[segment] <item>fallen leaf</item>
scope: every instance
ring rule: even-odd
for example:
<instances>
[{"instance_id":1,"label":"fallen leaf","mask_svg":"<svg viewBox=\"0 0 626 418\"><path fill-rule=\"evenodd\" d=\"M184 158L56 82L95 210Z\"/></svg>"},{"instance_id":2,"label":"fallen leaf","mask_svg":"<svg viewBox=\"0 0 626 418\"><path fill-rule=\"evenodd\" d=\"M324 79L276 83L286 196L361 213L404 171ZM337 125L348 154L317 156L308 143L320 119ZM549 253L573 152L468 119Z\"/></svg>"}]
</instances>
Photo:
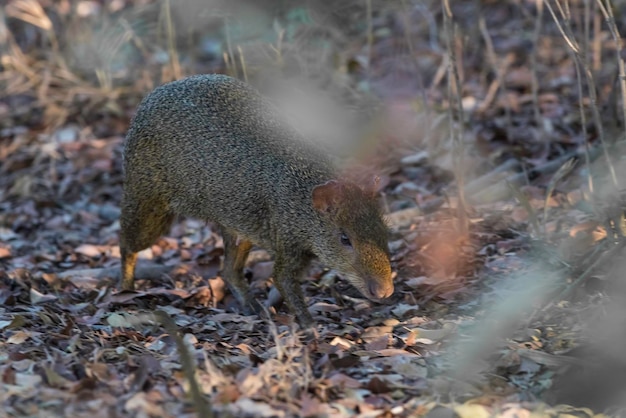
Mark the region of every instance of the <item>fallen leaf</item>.
<instances>
[{"instance_id":1,"label":"fallen leaf","mask_svg":"<svg viewBox=\"0 0 626 418\"><path fill-rule=\"evenodd\" d=\"M88 244L82 244L73 250L77 253L84 255L91 258L100 257L104 252L101 246L99 246Z\"/></svg>"},{"instance_id":2,"label":"fallen leaf","mask_svg":"<svg viewBox=\"0 0 626 418\"><path fill-rule=\"evenodd\" d=\"M375 377L371 378L366 386L366 388L375 394L386 393L392 391L387 381L377 376L373 376Z\"/></svg>"},{"instance_id":3,"label":"fallen leaf","mask_svg":"<svg viewBox=\"0 0 626 418\"><path fill-rule=\"evenodd\" d=\"M32 288L30 290L30 298L31 304L35 305L37 304L44 303L56 300L57 298L56 296L43 294L39 292L36 289Z\"/></svg>"},{"instance_id":4,"label":"fallen leaf","mask_svg":"<svg viewBox=\"0 0 626 418\"><path fill-rule=\"evenodd\" d=\"M113 313L107 317L107 322L110 326L118 328L134 328L132 322L127 319L125 315L116 313Z\"/></svg>"},{"instance_id":5,"label":"fallen leaf","mask_svg":"<svg viewBox=\"0 0 626 418\"><path fill-rule=\"evenodd\" d=\"M11 249L7 247L0 246L0 259L12 257Z\"/></svg>"},{"instance_id":6,"label":"fallen leaf","mask_svg":"<svg viewBox=\"0 0 626 418\"><path fill-rule=\"evenodd\" d=\"M372 341L367 343L365 346L366 350L374 350L372 351L381 350L387 348L387 347L391 341L391 334L387 334L389 335L384 335Z\"/></svg>"},{"instance_id":7,"label":"fallen leaf","mask_svg":"<svg viewBox=\"0 0 626 418\"><path fill-rule=\"evenodd\" d=\"M12 344L21 344L23 343L31 337L30 333L26 331L18 331L12 335L7 339L7 343Z\"/></svg>"},{"instance_id":8,"label":"fallen leaf","mask_svg":"<svg viewBox=\"0 0 626 418\"><path fill-rule=\"evenodd\" d=\"M465 403L465 404L454 407L454 411L457 413L460 418L489 418L493 416L493 414L486 407L482 405L469 403Z\"/></svg>"}]
</instances>

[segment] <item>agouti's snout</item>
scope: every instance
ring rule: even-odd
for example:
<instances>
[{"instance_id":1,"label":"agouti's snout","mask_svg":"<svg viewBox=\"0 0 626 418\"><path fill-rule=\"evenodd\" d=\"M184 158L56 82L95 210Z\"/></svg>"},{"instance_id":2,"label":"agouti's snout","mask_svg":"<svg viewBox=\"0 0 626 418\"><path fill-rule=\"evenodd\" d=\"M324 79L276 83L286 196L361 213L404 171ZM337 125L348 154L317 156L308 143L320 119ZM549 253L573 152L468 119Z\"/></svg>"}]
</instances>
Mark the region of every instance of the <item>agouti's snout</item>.
<instances>
[{"instance_id":1,"label":"agouti's snout","mask_svg":"<svg viewBox=\"0 0 626 418\"><path fill-rule=\"evenodd\" d=\"M392 295L394 291L394 287L393 283L390 278L381 282L371 279L368 282L368 286L367 286L369 293L367 297L374 300L386 299Z\"/></svg>"}]
</instances>

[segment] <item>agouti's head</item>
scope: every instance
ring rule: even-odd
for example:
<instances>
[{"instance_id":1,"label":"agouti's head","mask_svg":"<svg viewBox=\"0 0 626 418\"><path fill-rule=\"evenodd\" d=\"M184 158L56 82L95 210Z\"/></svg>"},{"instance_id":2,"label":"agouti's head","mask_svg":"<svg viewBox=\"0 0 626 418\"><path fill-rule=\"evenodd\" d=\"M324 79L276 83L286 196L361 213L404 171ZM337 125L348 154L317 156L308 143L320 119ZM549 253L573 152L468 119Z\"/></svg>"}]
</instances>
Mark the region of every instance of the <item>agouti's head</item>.
<instances>
[{"instance_id":1,"label":"agouti's head","mask_svg":"<svg viewBox=\"0 0 626 418\"><path fill-rule=\"evenodd\" d=\"M312 205L321 215L323 226L316 236L314 245L316 254L322 262L335 269L340 273L368 299L377 300L390 297L394 290L388 248L388 231L374 193L363 189L354 184L341 181L331 180L314 188L312 192Z\"/></svg>"}]
</instances>

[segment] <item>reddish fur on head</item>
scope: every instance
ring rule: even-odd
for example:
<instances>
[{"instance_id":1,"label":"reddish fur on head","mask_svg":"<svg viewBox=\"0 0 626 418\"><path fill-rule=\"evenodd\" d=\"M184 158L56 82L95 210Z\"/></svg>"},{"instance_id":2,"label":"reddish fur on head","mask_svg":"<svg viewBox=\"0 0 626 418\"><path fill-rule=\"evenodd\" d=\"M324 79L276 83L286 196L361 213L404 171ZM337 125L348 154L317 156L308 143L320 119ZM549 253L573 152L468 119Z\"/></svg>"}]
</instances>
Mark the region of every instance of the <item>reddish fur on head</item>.
<instances>
[{"instance_id":1,"label":"reddish fur on head","mask_svg":"<svg viewBox=\"0 0 626 418\"><path fill-rule=\"evenodd\" d=\"M318 247L318 256L327 264L335 268L341 273L366 297L376 300L390 296L393 292L393 285L387 245L387 230L382 218L374 189L379 180L375 177L371 184L363 188L349 182L331 180L314 187L312 193L312 206L321 214L325 224L324 233L319 239L324 241Z\"/></svg>"}]
</instances>

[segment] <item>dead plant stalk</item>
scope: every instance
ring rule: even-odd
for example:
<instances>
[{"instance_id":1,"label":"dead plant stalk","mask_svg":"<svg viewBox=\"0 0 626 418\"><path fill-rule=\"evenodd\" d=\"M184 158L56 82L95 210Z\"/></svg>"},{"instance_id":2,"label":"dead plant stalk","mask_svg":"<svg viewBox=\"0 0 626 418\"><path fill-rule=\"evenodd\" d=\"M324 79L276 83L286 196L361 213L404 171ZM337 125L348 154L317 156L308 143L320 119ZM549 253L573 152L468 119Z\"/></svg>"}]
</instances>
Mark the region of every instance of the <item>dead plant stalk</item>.
<instances>
[{"instance_id":1,"label":"dead plant stalk","mask_svg":"<svg viewBox=\"0 0 626 418\"><path fill-rule=\"evenodd\" d=\"M456 38L452 12L450 7L449 0L443 0L442 5L447 47L447 54L449 58L448 73L448 94L450 102L448 109L449 117L452 128L452 133L454 145L455 177L456 177L458 196L458 206L457 211L459 232L463 235L467 234L468 227L468 223L466 207L467 207L464 190L464 185L465 181L464 176L464 122L461 92L461 84L459 74L457 68L457 60L456 51L452 41ZM453 101L456 106L458 121L454 124L453 109Z\"/></svg>"},{"instance_id":2,"label":"dead plant stalk","mask_svg":"<svg viewBox=\"0 0 626 418\"><path fill-rule=\"evenodd\" d=\"M612 181L616 189L619 189L619 184L613 163L612 163L606 142L603 126L597 104L596 86L591 69L582 55L581 49L574 36L571 28L569 10L564 10L559 3L555 0L555 4L560 13L560 20L548 0L544 0L544 3L548 9L559 31L572 52L573 52L575 60L583 69L588 86L590 106L593 118L603 150Z\"/></svg>"},{"instance_id":3,"label":"dead plant stalk","mask_svg":"<svg viewBox=\"0 0 626 418\"><path fill-rule=\"evenodd\" d=\"M610 2L609 0L606 0L606 5L603 5L601 0L595 0L603 15L614 40L616 46L615 50L619 73L619 82L622 95L622 112L624 125L626 126L626 73L624 61L621 57L621 53L623 48L623 42L617 27Z\"/></svg>"}]
</instances>

